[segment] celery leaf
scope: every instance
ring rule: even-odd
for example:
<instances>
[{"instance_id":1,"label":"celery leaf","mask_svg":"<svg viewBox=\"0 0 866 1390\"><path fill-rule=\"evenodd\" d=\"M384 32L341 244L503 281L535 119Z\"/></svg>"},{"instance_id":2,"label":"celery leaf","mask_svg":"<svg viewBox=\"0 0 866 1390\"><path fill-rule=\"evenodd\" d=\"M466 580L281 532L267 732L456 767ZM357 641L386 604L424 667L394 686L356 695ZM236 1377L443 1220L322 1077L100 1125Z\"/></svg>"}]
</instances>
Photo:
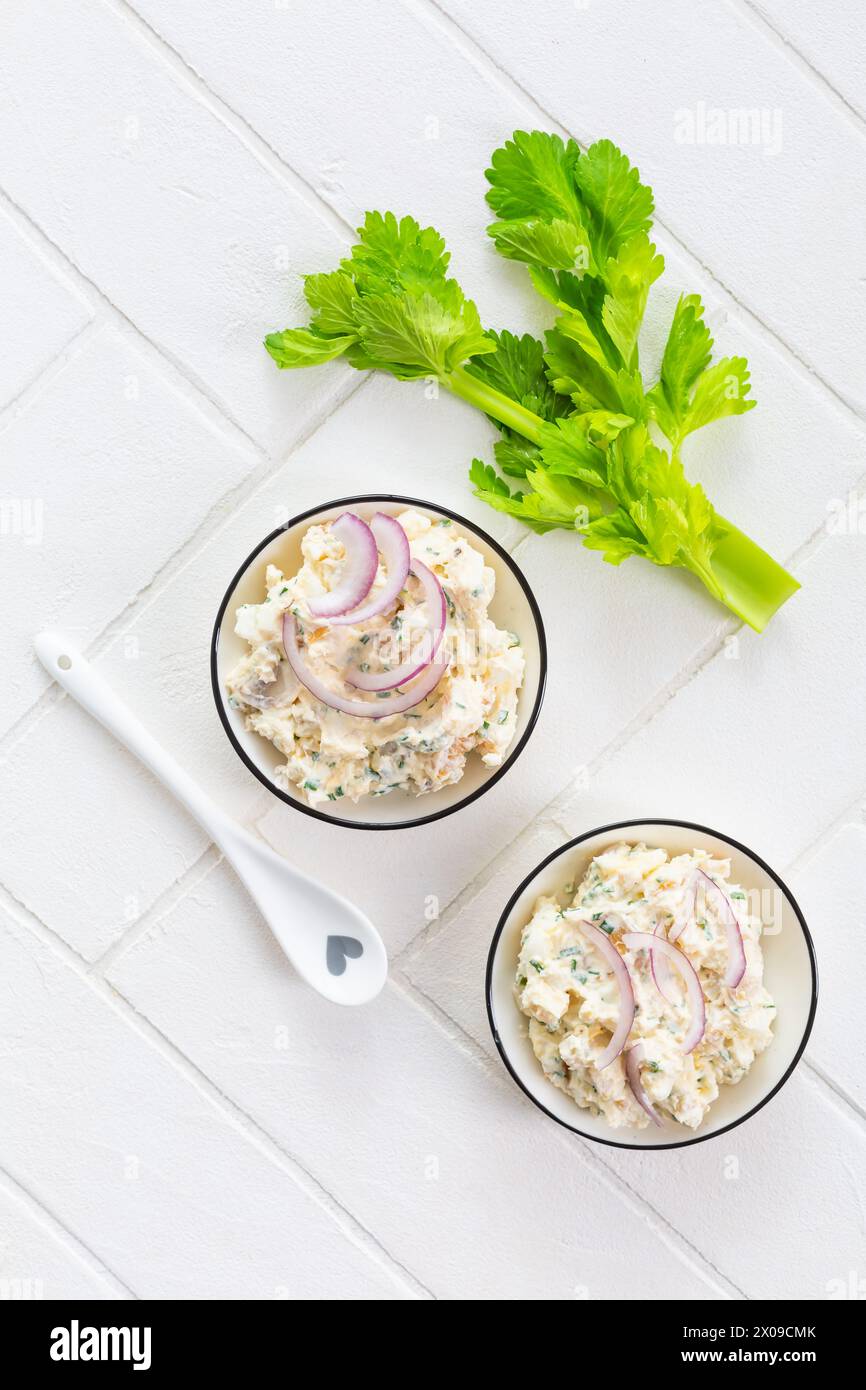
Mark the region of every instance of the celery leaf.
<instances>
[{"instance_id":1,"label":"celery leaf","mask_svg":"<svg viewBox=\"0 0 866 1390\"><path fill-rule=\"evenodd\" d=\"M281 369L302 367L321 364L340 356L353 346L357 340L355 335L326 336L314 329L297 328L269 334L264 341L266 350Z\"/></svg>"},{"instance_id":2,"label":"celery leaf","mask_svg":"<svg viewBox=\"0 0 866 1390\"><path fill-rule=\"evenodd\" d=\"M602 267L609 256L616 256L620 248L639 232L649 232L654 208L651 188L641 183L639 172L612 141L604 139L593 144L576 164L576 178L582 202L589 212L589 223L595 259Z\"/></svg>"},{"instance_id":3,"label":"celery leaf","mask_svg":"<svg viewBox=\"0 0 866 1390\"><path fill-rule=\"evenodd\" d=\"M746 412L757 403L749 394L750 389L748 365L743 357L725 358L710 366L713 340L703 318L703 306L699 295L681 296L677 305L665 349L659 380L646 395L653 416L676 449L689 433L716 419Z\"/></svg>"},{"instance_id":4,"label":"celery leaf","mask_svg":"<svg viewBox=\"0 0 866 1390\"><path fill-rule=\"evenodd\" d=\"M445 281L437 294L425 292L419 295L382 294L359 297L356 314L362 348L370 359L401 377L436 375L449 372L469 357L495 350L495 342L484 334L475 305L464 299L457 282Z\"/></svg>"}]
</instances>

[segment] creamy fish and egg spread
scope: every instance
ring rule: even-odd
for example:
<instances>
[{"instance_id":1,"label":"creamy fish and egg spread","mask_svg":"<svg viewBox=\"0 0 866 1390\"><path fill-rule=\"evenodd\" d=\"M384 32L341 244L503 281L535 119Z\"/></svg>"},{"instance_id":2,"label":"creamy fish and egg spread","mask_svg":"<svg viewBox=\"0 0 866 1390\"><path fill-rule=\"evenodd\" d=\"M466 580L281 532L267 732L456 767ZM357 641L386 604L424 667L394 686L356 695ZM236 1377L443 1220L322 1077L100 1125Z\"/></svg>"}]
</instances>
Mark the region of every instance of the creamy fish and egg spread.
<instances>
[{"instance_id":1,"label":"creamy fish and egg spread","mask_svg":"<svg viewBox=\"0 0 866 1390\"><path fill-rule=\"evenodd\" d=\"M730 879L730 862L699 849L670 858L663 849L619 842L593 859L567 907L553 897L540 897L522 934L515 990L518 1007L529 1019L529 1040L547 1078L580 1106L604 1117L611 1126L642 1128L671 1118L692 1129L699 1127L723 1086L737 1084L771 1042L775 1003L764 986L760 920L749 913L746 892Z\"/></svg>"},{"instance_id":2,"label":"creamy fish and egg spread","mask_svg":"<svg viewBox=\"0 0 866 1390\"><path fill-rule=\"evenodd\" d=\"M401 791L420 796L459 781L473 752L487 768L499 768L515 735L518 696L525 670L519 635L498 629L487 614L495 589L495 574L453 521L407 510L395 518L379 513L369 525L349 512L333 523L310 525L301 542L303 562L297 574L287 576L275 565L267 566L265 600L239 608L235 629L250 649L228 678L229 703L244 710L247 727L272 742L286 761L276 772L278 783L298 788L310 806Z\"/></svg>"}]
</instances>

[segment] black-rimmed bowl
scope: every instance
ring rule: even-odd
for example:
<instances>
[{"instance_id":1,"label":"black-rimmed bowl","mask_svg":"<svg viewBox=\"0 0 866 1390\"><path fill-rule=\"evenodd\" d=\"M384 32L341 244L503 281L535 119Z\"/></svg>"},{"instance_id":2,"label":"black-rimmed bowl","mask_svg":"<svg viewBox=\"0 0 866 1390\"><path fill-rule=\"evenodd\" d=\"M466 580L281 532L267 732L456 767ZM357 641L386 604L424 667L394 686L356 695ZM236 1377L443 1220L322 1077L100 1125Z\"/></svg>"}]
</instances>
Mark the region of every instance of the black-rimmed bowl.
<instances>
[{"instance_id":1,"label":"black-rimmed bowl","mask_svg":"<svg viewBox=\"0 0 866 1390\"><path fill-rule=\"evenodd\" d=\"M513 1080L545 1114L580 1136L614 1147L648 1149L678 1148L704 1141L734 1128L761 1109L780 1089L795 1069L811 1033L817 1002L818 982L813 942L801 910L781 878L758 855L734 839L698 824L663 819L619 822L588 831L552 853L525 878L510 899L497 925L489 952L486 976L487 1013L496 1046ZM764 981L777 1005L773 1040L738 1084L723 1087L700 1127L693 1131L668 1118L662 1128L612 1128L603 1117L583 1109L545 1077L528 1038L528 1019L517 1008L513 990L522 929L531 918L535 901L541 895L559 896L567 883L579 884L592 857L622 840L663 848L671 855L702 847L732 862L732 877L748 892L750 911L759 913L765 926L761 941L765 965Z\"/></svg>"},{"instance_id":2,"label":"black-rimmed bowl","mask_svg":"<svg viewBox=\"0 0 866 1390\"><path fill-rule=\"evenodd\" d=\"M391 830L419 826L443 818L478 799L505 774L528 743L542 703L547 667L546 641L540 611L528 583L511 557L496 541L474 523L447 508L416 498L385 494L341 498L303 512L267 536L243 562L227 588L216 617L211 648L211 679L218 715L233 747L250 771L281 801L318 820L358 829ZM462 529L496 574L496 592L487 612L498 627L518 633L526 660L525 681L518 695L517 730L502 765L494 770L485 767L478 756L470 754L463 777L457 783L416 798L398 790L386 796L362 798L357 804L344 800L327 803L327 809L309 806L299 791L284 788L275 781L275 769L286 761L270 742L246 728L243 711L229 707L225 678L249 649L234 631L236 610L242 603L261 603L265 595L265 572L268 564L278 565L287 575L297 572L302 562L300 539L311 524L332 520L347 508L368 519L379 509L395 513L409 508L437 519L449 519Z\"/></svg>"}]
</instances>

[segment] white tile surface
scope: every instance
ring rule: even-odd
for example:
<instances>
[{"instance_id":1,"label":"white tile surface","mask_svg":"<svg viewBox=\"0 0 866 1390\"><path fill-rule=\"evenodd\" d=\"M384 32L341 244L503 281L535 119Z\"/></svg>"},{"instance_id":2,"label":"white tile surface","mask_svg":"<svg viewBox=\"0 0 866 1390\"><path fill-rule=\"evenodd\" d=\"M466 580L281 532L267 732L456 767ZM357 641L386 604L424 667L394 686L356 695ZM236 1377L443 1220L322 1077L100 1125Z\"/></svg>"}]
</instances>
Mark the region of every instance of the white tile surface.
<instances>
[{"instance_id":1,"label":"white tile surface","mask_svg":"<svg viewBox=\"0 0 866 1390\"><path fill-rule=\"evenodd\" d=\"M850 1270L862 1268L863 1242L859 1176L866 1160L866 1140L862 1125L827 1095L804 1068L745 1126L693 1148L657 1154L611 1152L610 1167L638 1190L750 1298L819 1300L829 1297L835 1281L847 1281ZM820 1172L820 1181L807 1183L806 1176Z\"/></svg>"},{"instance_id":2,"label":"white tile surface","mask_svg":"<svg viewBox=\"0 0 866 1390\"><path fill-rule=\"evenodd\" d=\"M813 923L821 973L821 1004L809 1048L810 1059L861 1108L866 1111L866 1081L862 1060L866 1051L866 1019L861 1004L865 987L861 947L866 926L866 828L861 823L844 826L792 879L793 889L808 920Z\"/></svg>"},{"instance_id":3,"label":"white tile surface","mask_svg":"<svg viewBox=\"0 0 866 1390\"><path fill-rule=\"evenodd\" d=\"M45 0L39 5L11 5L0 18L0 108L7 126L6 189L51 240L149 337L207 387L256 440L275 449L296 436L333 395L346 370L337 365L310 377L279 378L260 344L264 334L303 313L299 272L330 268L341 252L341 241L330 225L270 172L184 85L178 83L116 12L76 0ZM34 82L33 53L39 54L39 82Z\"/></svg>"},{"instance_id":4,"label":"white tile surface","mask_svg":"<svg viewBox=\"0 0 866 1390\"><path fill-rule=\"evenodd\" d=\"M46 948L4 922L0 929L0 988L8 1055L0 1084L5 1121L4 1162L13 1177L27 1180L30 1191L88 1232L90 1248L140 1297L209 1297L274 1298L285 1289L289 1296L384 1297L396 1294L394 1282L280 1166L251 1143L130 1024Z\"/></svg>"},{"instance_id":5,"label":"white tile surface","mask_svg":"<svg viewBox=\"0 0 866 1390\"><path fill-rule=\"evenodd\" d=\"M2 436L4 495L19 499L33 525L3 536L0 557L5 603L4 627L11 646L0 691L0 728L5 731L49 684L32 650L32 635L49 626L62 627L86 646L134 601L225 494L239 485L257 463L256 455L223 437L113 328L103 328L74 351L60 372L11 420Z\"/></svg>"},{"instance_id":6,"label":"white tile surface","mask_svg":"<svg viewBox=\"0 0 866 1390\"><path fill-rule=\"evenodd\" d=\"M122 1295L71 1247L62 1234L51 1228L47 1216L10 1187L0 1188L0 1301L28 1301L46 1299L112 1299Z\"/></svg>"},{"instance_id":7,"label":"white tile surface","mask_svg":"<svg viewBox=\"0 0 866 1390\"><path fill-rule=\"evenodd\" d=\"M88 961L97 958L153 904L156 898L191 866L208 845L205 836L143 767L67 697L13 746L2 769L5 790L17 805L0 843L0 878L16 898ZM36 845L44 847L36 859Z\"/></svg>"},{"instance_id":8,"label":"white tile surface","mask_svg":"<svg viewBox=\"0 0 866 1390\"><path fill-rule=\"evenodd\" d=\"M4 334L15 349L5 351L0 362L0 409L20 394L87 323L91 315L88 306L69 283L65 283L43 260L5 213L0 213L0 258L4 324Z\"/></svg>"},{"instance_id":9,"label":"white tile surface","mask_svg":"<svg viewBox=\"0 0 866 1390\"><path fill-rule=\"evenodd\" d=\"M576 1146L551 1135L528 1104L520 1104L501 1074L488 1075L459 1051L410 1001L388 986L372 1012L326 1005L298 983L229 871L220 865L158 928L135 945L109 972L110 981L230 1097L242 1097L244 1106L305 1168L313 1167L342 1204L366 1227L373 1221L385 1247L436 1295L463 1298L570 1298L584 1285L592 1297L638 1297L651 1262L656 1293L701 1298L713 1293L580 1159ZM515 1216L514 1199L531 1171L536 1204L533 1241ZM563 1219L563 1210L593 1211L593 1225ZM220 959L220 969L200 974L204 951ZM510 1142L503 1148L500 1137L507 1125Z\"/></svg>"},{"instance_id":10,"label":"white tile surface","mask_svg":"<svg viewBox=\"0 0 866 1390\"><path fill-rule=\"evenodd\" d=\"M532 327L541 305L526 291L522 267L507 267L504 274L483 231L490 218L484 199L483 166L504 128L520 122L521 109L512 96L492 87L486 75L456 57L452 43L432 21L428 6L383 5L374 0L329 0L313 5L285 5L259 0L239 11L223 6L208 25L202 25L193 10L162 0L140 0L135 7L237 113L249 121L329 206L355 227L369 208L391 208L437 226L452 250L452 270L492 325ZM304 101L285 102L286 90L304 91ZM364 112L363 122L346 118L350 111Z\"/></svg>"},{"instance_id":11,"label":"white tile surface","mask_svg":"<svg viewBox=\"0 0 866 1390\"><path fill-rule=\"evenodd\" d=\"M823 1298L830 1282L862 1262L863 1224L849 1215L859 1207L856 1176L866 1160L866 1134L861 1123L813 1077L799 1072L770 1104L742 1128L691 1149L648 1155L605 1149L602 1161L708 1256L714 1267L749 1298ZM848 826L792 885L814 933L821 977L821 1002L809 1054L862 1108L863 1028L856 972L859 953L854 944L862 934L864 829ZM485 1012L481 988L491 935L509 896L520 879L567 838L552 824L529 831L510 853L511 873L504 863L446 925L400 963L414 986L446 1013L498 1063ZM811 1164L822 1166L820 1191L810 1188L795 1221L789 1213ZM749 1239L759 1222L762 1240Z\"/></svg>"},{"instance_id":12,"label":"white tile surface","mask_svg":"<svg viewBox=\"0 0 866 1390\"><path fill-rule=\"evenodd\" d=\"M570 838L554 820L537 820L495 860L487 872L441 920L428 925L397 964L414 986L493 1056L497 1056L488 1024L482 983L484 976L491 939L500 917L514 890L535 867Z\"/></svg>"},{"instance_id":13,"label":"white tile surface","mask_svg":"<svg viewBox=\"0 0 866 1390\"><path fill-rule=\"evenodd\" d=\"M833 823L860 794L866 781L866 749L860 739L848 737L862 717L862 682L850 676L851 655L866 616L866 547L861 536L829 536L798 573L804 586L760 639L745 631L724 648L565 802L560 814L571 833L626 816L667 816L707 824L747 843L770 862L783 867L806 849L821 828Z\"/></svg>"},{"instance_id":14,"label":"white tile surface","mask_svg":"<svg viewBox=\"0 0 866 1390\"><path fill-rule=\"evenodd\" d=\"M860 59L866 39L866 13L861 5L816 6L809 0L748 0L753 10L771 26L784 44L795 51L802 59L830 88L854 108L861 119L866 119L866 112Z\"/></svg>"},{"instance_id":15,"label":"white tile surface","mask_svg":"<svg viewBox=\"0 0 866 1390\"><path fill-rule=\"evenodd\" d=\"M864 534L828 535L827 510L863 479L863 147L860 7L739 0L700 13L684 0L358 3L177 6L163 0L47 0L5 6L0 21L0 108L8 133L0 184L4 331L0 357L2 500L43 509L0 537L5 639L0 708L0 759L7 809L0 847L0 1297L30 1278L45 1296L445 1298L827 1297L832 1282L866 1266L858 1182L864 1159L860 953L864 849ZM731 634L724 615L686 577L629 564L617 573L562 534L538 539L472 499L465 478L470 456L489 449L492 428L458 402L340 368L277 374L259 345L266 330L303 320L300 274L333 266L366 207L411 211L447 235L455 272L493 326L541 327L522 268L501 263L485 239L484 164L515 126L552 125L619 140L655 186L667 271L652 300L641 357L656 359L677 293L702 292L721 351L748 353L759 409L687 442L686 463L722 510L782 558L794 556L804 588L762 636ZM543 607L551 653L547 704L528 751L497 787L464 813L421 831L371 836L322 826L271 800L234 757L213 711L206 657L215 607L242 558L287 515L358 489L414 493L468 514L515 552ZM516 883L569 833L640 813L694 818L735 833L790 876L816 938L823 993L807 1063L769 1108L736 1132L690 1150L641 1156L574 1143L519 1096L492 1050L482 1002L483 969L492 928ZM29 639L48 623L68 629L147 725L222 804L300 866L354 897L383 930L396 976L376 1005L355 1014L328 1006L300 986L228 868L207 855L205 835L104 732L47 686ZM781 111L781 148L678 143L674 122L700 106ZM522 1230L528 1172L534 1181L537 1241Z\"/></svg>"},{"instance_id":16,"label":"white tile surface","mask_svg":"<svg viewBox=\"0 0 866 1390\"><path fill-rule=\"evenodd\" d=\"M862 407L866 404L866 374L861 353L852 354L845 345L861 340L864 293L858 191L866 169L866 145L847 117L791 62L774 37L758 27L734 3L696 9L691 0L606 0L605 4L554 0L542 7L502 5L496 0L442 0L441 7L475 39L497 66L526 89L547 112L581 140L609 136L628 151L654 189L659 217L787 342ZM712 137L714 110L724 113L724 141ZM858 6L847 0L842 9L855 13ZM750 112L759 113L754 137Z\"/></svg>"}]
</instances>

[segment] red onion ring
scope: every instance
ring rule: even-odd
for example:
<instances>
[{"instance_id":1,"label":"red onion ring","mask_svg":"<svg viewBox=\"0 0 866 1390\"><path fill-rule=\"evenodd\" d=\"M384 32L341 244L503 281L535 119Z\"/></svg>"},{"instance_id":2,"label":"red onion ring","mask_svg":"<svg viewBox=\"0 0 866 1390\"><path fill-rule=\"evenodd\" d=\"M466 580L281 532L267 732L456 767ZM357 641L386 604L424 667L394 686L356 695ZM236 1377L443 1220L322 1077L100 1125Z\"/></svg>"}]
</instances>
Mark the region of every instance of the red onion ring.
<instances>
[{"instance_id":1,"label":"red onion ring","mask_svg":"<svg viewBox=\"0 0 866 1390\"><path fill-rule=\"evenodd\" d=\"M616 979L619 991L619 1018L609 1043L593 1064L601 1071L621 1053L629 1034L635 1015L634 991L626 964L608 935L593 923L584 919L578 919L576 925L609 965Z\"/></svg>"},{"instance_id":2,"label":"red onion ring","mask_svg":"<svg viewBox=\"0 0 866 1390\"><path fill-rule=\"evenodd\" d=\"M358 606L368 594L376 576L378 565L377 545L371 528L355 514L346 511L333 522L330 530L345 547L345 558L339 582L333 589L308 601L309 612L316 618L332 618Z\"/></svg>"},{"instance_id":3,"label":"red onion ring","mask_svg":"<svg viewBox=\"0 0 866 1390\"><path fill-rule=\"evenodd\" d=\"M655 950L664 954L680 973L685 983L691 1010L691 1019L680 1049L686 1054L690 1053L702 1039L705 1031L705 1002L699 978L693 966L684 953L668 940L645 932L629 932L622 935L620 941L630 950Z\"/></svg>"},{"instance_id":4,"label":"red onion ring","mask_svg":"<svg viewBox=\"0 0 866 1390\"><path fill-rule=\"evenodd\" d=\"M668 941L675 943L684 930L694 918L695 914L697 885L698 881L697 870L693 870L685 885L683 902L672 927L668 934Z\"/></svg>"},{"instance_id":5,"label":"red onion ring","mask_svg":"<svg viewBox=\"0 0 866 1390\"><path fill-rule=\"evenodd\" d=\"M673 980L673 970L666 956L654 948L650 952L650 964L652 976L656 987L669 1004L676 1005L681 1001ZM663 924L659 922L655 930L655 936L664 936Z\"/></svg>"},{"instance_id":6,"label":"red onion ring","mask_svg":"<svg viewBox=\"0 0 866 1390\"><path fill-rule=\"evenodd\" d=\"M383 708L373 701L355 700L336 694L310 670L298 645L296 623L293 615L288 611L283 618L283 644L288 662L301 684L313 695L329 707L349 715L377 720L401 713L416 706L430 694L438 683L450 663L448 656L428 666L411 690L387 701L387 707Z\"/></svg>"},{"instance_id":7,"label":"red onion ring","mask_svg":"<svg viewBox=\"0 0 866 1390\"><path fill-rule=\"evenodd\" d=\"M624 1059L626 1078L633 1095L639 1105L649 1117L653 1124L660 1127L663 1123L654 1109L643 1087L640 1075L639 1065L644 1059L644 1049L642 1043L636 1043L625 1052Z\"/></svg>"},{"instance_id":8,"label":"red onion ring","mask_svg":"<svg viewBox=\"0 0 866 1390\"><path fill-rule=\"evenodd\" d=\"M375 568L367 591L355 602L363 605L350 612L340 610L340 614L332 619L332 625L348 625L364 621L386 610L396 599L405 584L411 561L409 542L405 532L397 519L382 512L377 512L372 519L369 528L380 551L386 568L386 581L375 596L367 597L376 575ZM374 690L380 687L361 687Z\"/></svg>"},{"instance_id":9,"label":"red onion ring","mask_svg":"<svg viewBox=\"0 0 866 1390\"><path fill-rule=\"evenodd\" d=\"M741 929L732 905L726 893L705 871L698 869L697 873L702 881L705 895L709 886L720 903L726 934L729 959L723 984L733 990L740 984L746 969L746 959Z\"/></svg>"},{"instance_id":10,"label":"red onion ring","mask_svg":"<svg viewBox=\"0 0 866 1390\"><path fill-rule=\"evenodd\" d=\"M746 970L746 960L741 928L731 903L721 886L702 869L695 869L687 883L684 903L668 938L670 942L675 942L696 914L698 888L702 886L705 897L709 886L721 906L721 916L725 927L729 959L723 982L728 988L736 988L740 983Z\"/></svg>"},{"instance_id":11,"label":"red onion ring","mask_svg":"<svg viewBox=\"0 0 866 1390\"><path fill-rule=\"evenodd\" d=\"M367 691L384 691L406 684L420 674L430 663L438 651L445 629L447 610L445 595L439 580L428 567L419 561L413 559L412 568L421 583L430 618L428 630L424 635L422 649L392 670L375 673L366 673L355 667L349 669L346 674L346 681L357 689Z\"/></svg>"}]
</instances>

